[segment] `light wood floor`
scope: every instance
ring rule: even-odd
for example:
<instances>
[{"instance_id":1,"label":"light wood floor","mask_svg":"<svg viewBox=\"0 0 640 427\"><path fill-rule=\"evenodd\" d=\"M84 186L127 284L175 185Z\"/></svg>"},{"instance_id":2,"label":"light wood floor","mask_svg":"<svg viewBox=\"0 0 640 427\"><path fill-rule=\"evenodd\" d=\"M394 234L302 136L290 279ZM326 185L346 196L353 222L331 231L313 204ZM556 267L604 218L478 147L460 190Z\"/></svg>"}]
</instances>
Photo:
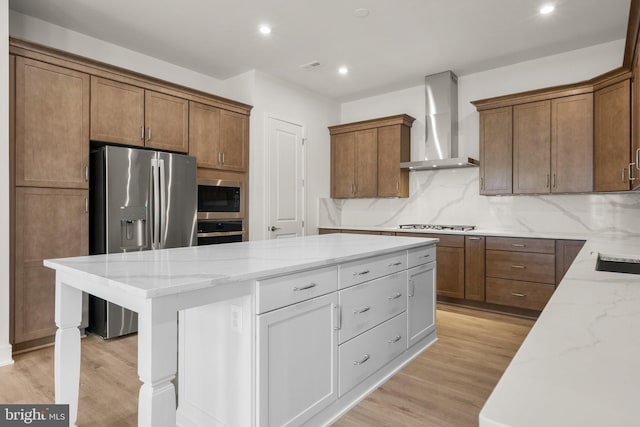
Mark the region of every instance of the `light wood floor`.
<instances>
[{"instance_id":1,"label":"light wood floor","mask_svg":"<svg viewBox=\"0 0 640 427\"><path fill-rule=\"evenodd\" d=\"M534 321L439 304L437 314L437 328L439 341L421 355L337 422L335 427L366 427L377 426L433 427L447 426L456 427L477 426L479 411L531 327ZM82 341L82 364L78 426L118 427L137 426L137 395L140 385L136 370L137 344L135 336L105 342L92 335ZM53 369L53 347L16 356L14 365L0 368L0 403L52 403L54 398Z\"/></svg>"}]
</instances>

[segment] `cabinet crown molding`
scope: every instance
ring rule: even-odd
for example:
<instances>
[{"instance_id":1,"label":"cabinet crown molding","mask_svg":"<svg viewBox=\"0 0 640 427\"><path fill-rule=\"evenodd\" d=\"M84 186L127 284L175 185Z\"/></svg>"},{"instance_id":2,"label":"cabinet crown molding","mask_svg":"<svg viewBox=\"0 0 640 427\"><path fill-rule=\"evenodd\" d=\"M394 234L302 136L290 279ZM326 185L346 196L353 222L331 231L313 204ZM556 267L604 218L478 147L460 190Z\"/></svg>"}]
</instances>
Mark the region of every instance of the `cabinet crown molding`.
<instances>
[{"instance_id":1,"label":"cabinet crown molding","mask_svg":"<svg viewBox=\"0 0 640 427\"><path fill-rule=\"evenodd\" d=\"M330 135L332 135L349 132L386 126L403 125L411 127L415 119L415 118L406 114L397 115L379 118L345 124L331 126L329 127Z\"/></svg>"}]
</instances>

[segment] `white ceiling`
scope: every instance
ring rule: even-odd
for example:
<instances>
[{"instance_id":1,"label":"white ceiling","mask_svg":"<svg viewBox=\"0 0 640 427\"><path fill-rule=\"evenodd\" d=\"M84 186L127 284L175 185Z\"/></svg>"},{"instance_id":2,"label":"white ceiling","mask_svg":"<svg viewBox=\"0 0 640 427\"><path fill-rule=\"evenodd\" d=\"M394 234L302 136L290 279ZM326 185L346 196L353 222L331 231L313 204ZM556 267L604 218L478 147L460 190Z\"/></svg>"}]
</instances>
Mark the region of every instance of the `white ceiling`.
<instances>
[{"instance_id":1,"label":"white ceiling","mask_svg":"<svg viewBox=\"0 0 640 427\"><path fill-rule=\"evenodd\" d=\"M619 39L625 38L630 0L182 0L178 1L160 0L9 0L10 9L221 79L225 79L252 69L257 69L307 88L340 102L421 83L426 75L450 69L461 75ZM541 4L554 3L557 11L545 17L537 13ZM271 25L274 31L267 37L258 34L258 26L264 23ZM300 69L299 65L318 60L323 65L313 70ZM367 18L355 17L356 8L367 8L371 12ZM348 76L338 75L337 67L344 64L351 70Z\"/></svg>"}]
</instances>

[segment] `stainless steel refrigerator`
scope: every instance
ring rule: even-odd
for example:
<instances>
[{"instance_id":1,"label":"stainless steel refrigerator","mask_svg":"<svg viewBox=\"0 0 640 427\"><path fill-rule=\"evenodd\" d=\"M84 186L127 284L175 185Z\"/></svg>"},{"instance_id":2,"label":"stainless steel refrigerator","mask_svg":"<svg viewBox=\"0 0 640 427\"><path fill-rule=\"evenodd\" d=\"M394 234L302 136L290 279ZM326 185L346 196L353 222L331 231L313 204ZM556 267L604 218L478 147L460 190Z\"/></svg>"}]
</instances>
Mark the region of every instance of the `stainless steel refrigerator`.
<instances>
[{"instance_id":1,"label":"stainless steel refrigerator","mask_svg":"<svg viewBox=\"0 0 640 427\"><path fill-rule=\"evenodd\" d=\"M196 158L190 156L149 150L112 146L104 146L92 150L90 157L91 162L90 197L90 255L192 246L196 244L197 214ZM137 313L91 295L89 305L89 331L108 339L137 331Z\"/></svg>"}]
</instances>

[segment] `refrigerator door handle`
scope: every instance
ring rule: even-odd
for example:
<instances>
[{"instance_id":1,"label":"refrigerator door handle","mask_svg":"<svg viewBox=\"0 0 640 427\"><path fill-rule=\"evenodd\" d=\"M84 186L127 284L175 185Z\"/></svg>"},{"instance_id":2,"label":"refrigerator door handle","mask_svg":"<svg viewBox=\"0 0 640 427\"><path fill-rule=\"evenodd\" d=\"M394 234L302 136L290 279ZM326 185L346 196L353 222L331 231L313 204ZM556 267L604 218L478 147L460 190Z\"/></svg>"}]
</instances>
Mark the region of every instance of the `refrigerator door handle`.
<instances>
[{"instance_id":1,"label":"refrigerator door handle","mask_svg":"<svg viewBox=\"0 0 640 427\"><path fill-rule=\"evenodd\" d=\"M152 249L159 249L160 233L160 208L159 167L158 160L155 158L151 160L151 201L152 211L151 216L152 220L151 228L152 226Z\"/></svg>"},{"instance_id":2,"label":"refrigerator door handle","mask_svg":"<svg viewBox=\"0 0 640 427\"><path fill-rule=\"evenodd\" d=\"M165 248L166 244L166 240L162 236L167 232L163 233L163 227L166 227L167 221L167 190L165 176L165 159L159 159L159 190L160 188L159 197L159 223L158 227L159 231L158 238L158 244L159 248Z\"/></svg>"}]
</instances>

